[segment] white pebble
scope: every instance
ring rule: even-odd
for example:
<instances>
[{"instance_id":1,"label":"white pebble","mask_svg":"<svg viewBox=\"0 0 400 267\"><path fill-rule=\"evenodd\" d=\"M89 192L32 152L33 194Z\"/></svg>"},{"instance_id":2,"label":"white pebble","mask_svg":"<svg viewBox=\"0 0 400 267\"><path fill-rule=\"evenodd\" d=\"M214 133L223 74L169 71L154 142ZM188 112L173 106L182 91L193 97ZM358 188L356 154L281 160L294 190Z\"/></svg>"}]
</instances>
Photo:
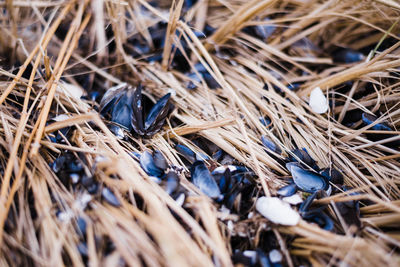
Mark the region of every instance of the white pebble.
<instances>
[{"instance_id":1,"label":"white pebble","mask_svg":"<svg viewBox=\"0 0 400 267\"><path fill-rule=\"evenodd\" d=\"M279 250L275 249L269 252L269 257L271 262L274 263L278 263L282 261L282 255Z\"/></svg>"},{"instance_id":2,"label":"white pebble","mask_svg":"<svg viewBox=\"0 0 400 267\"><path fill-rule=\"evenodd\" d=\"M290 207L290 205L276 197L260 197L256 203L256 210L262 215L270 221L276 224L286 225L293 226L298 224L300 217L298 213Z\"/></svg>"},{"instance_id":3,"label":"white pebble","mask_svg":"<svg viewBox=\"0 0 400 267\"><path fill-rule=\"evenodd\" d=\"M248 219L250 219L254 216L254 212L249 212L248 217Z\"/></svg>"},{"instance_id":4,"label":"white pebble","mask_svg":"<svg viewBox=\"0 0 400 267\"><path fill-rule=\"evenodd\" d=\"M70 174L70 179L73 184L74 184L78 183L80 178L79 174L75 173L71 173L73 174Z\"/></svg>"},{"instance_id":5,"label":"white pebble","mask_svg":"<svg viewBox=\"0 0 400 267\"><path fill-rule=\"evenodd\" d=\"M328 102L320 87L315 87L317 88L313 89L310 95L310 97L309 104L312 110L317 113L320 114L327 112L329 107Z\"/></svg>"}]
</instances>

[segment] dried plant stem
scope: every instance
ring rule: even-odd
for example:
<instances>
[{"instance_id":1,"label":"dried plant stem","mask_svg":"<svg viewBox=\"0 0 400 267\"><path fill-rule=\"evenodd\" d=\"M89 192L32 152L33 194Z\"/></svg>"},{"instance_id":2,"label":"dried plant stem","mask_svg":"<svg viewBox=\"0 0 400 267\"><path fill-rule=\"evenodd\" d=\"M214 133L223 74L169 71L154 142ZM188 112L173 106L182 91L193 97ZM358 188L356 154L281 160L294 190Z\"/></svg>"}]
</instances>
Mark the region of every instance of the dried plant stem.
<instances>
[{"instance_id":1,"label":"dried plant stem","mask_svg":"<svg viewBox=\"0 0 400 267\"><path fill-rule=\"evenodd\" d=\"M41 47L45 48L48 44L50 40L52 35L53 35L57 28L71 8L74 2L73 0L67 4L51 27L48 31L43 40L43 44L39 43L33 50L29 56L21 67L16 76L11 83L2 94L0 97L0 105L2 105L5 100L10 93L15 87L18 82L21 78L28 65L30 64L34 57L38 52Z\"/></svg>"},{"instance_id":2,"label":"dried plant stem","mask_svg":"<svg viewBox=\"0 0 400 267\"><path fill-rule=\"evenodd\" d=\"M139 266L234 266L245 250L267 254L277 248L283 256L282 265L347 266L398 266L399 262L400 167L398 145L400 124L398 67L400 67L399 4L392 0L364 1L237 0L233 1L169 1L27 1L0 1L6 12L0 13L0 121L0 172L2 176L0 190L0 265L113 266L124 264ZM328 207L321 212L333 220L334 231L325 231L309 218L292 227L276 225L256 212L255 201L262 196L276 196L279 189L290 182L291 175L284 164L290 159L301 160L294 150L305 148L321 170L332 167L344 174L344 185L334 184L331 196L314 200L312 208ZM160 131L150 138L141 137L123 130L124 138L120 139L113 133L118 123L107 121L112 114L99 113L99 97L113 85L125 83L135 87L139 81L145 85L143 103L147 114L148 105L169 92L175 108ZM190 170L193 157L178 152L177 144L185 145L197 155L207 154L206 165L210 172L232 165L238 167L230 177L239 178L239 168L248 170L228 192L223 189L224 199L212 200L193 184ZM161 152L168 164L167 172L175 172L179 180L179 189L168 195L167 180L149 177L136 157L144 150ZM318 85L329 99L330 113L318 114L309 107L308 94ZM361 227L353 226L348 211L357 201L360 205ZM344 64L338 51L357 50L360 61ZM111 204L103 189L110 189L121 206ZM262 143L262 135L276 144L276 151ZM377 119L369 123L365 114L375 115ZM72 97L74 90L83 92L83 97ZM80 230L82 221L86 222L86 234ZM87 186L91 183L97 186L96 193Z\"/></svg>"},{"instance_id":3,"label":"dried plant stem","mask_svg":"<svg viewBox=\"0 0 400 267\"><path fill-rule=\"evenodd\" d=\"M400 66L400 60L393 60L395 61L385 62L381 63L381 62L375 64L369 65L367 62L361 65L357 65L351 68L338 73L318 81L309 86L300 92L300 96L305 96L309 94L314 88L319 87L323 90L326 90L342 83L359 78L363 75L374 72L385 70L396 67Z\"/></svg>"},{"instance_id":4,"label":"dried plant stem","mask_svg":"<svg viewBox=\"0 0 400 267\"><path fill-rule=\"evenodd\" d=\"M165 44L163 52L163 57L162 62L161 64L164 71L167 70L169 59L171 53L173 38L175 35L177 25L177 21L179 20L180 15L184 1L182 0L178 0L178 1L175 7L175 0L173 0L170 11L170 17L165 38Z\"/></svg>"},{"instance_id":5,"label":"dried plant stem","mask_svg":"<svg viewBox=\"0 0 400 267\"><path fill-rule=\"evenodd\" d=\"M55 92L57 88L58 84L57 84L62 74L62 70L65 68L68 61L72 54L73 50L76 46L80 36L85 28L90 19L90 15L87 15L83 20L79 28L79 16L72 25L65 39L55 66L56 75L49 89L45 104L40 115L40 119L38 129L36 132L36 134L30 155L32 156L36 156L38 152L39 146L39 141L42 137L44 130L45 125L52 101L54 97ZM75 29L79 30L74 35ZM71 38L72 40L70 44Z\"/></svg>"},{"instance_id":6,"label":"dried plant stem","mask_svg":"<svg viewBox=\"0 0 400 267\"><path fill-rule=\"evenodd\" d=\"M214 44L220 45L227 41L232 35L238 31L243 27L244 23L250 19L258 13L264 10L275 3L275 0L265 0L261 1L257 0L254 0L249 2L236 11L234 15L229 18L224 24L220 26L214 34L210 37L210 41L205 45L205 49L209 50L213 48Z\"/></svg>"}]
</instances>

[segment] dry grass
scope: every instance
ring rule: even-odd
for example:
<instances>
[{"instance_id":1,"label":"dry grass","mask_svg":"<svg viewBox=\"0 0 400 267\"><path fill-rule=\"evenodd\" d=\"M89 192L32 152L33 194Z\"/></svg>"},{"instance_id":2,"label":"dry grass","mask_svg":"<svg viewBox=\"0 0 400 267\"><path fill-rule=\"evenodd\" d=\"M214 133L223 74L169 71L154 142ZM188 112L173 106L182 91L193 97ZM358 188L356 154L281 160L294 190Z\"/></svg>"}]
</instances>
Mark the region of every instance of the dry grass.
<instances>
[{"instance_id":1,"label":"dry grass","mask_svg":"<svg viewBox=\"0 0 400 267\"><path fill-rule=\"evenodd\" d=\"M189 135L201 136L217 145L238 161L256 171L260 194L273 195L285 182L287 171L265 152L260 140L261 135L266 135L278 144L287 156L294 147L305 147L321 167L334 166L343 171L346 183L362 195L339 194L318 201L329 205L338 233L328 232L304 221L294 227L281 227L272 225L258 215L248 220L232 215L236 231L244 233L243 249L255 249L262 241L261 234L272 229L289 265L308 264L319 266L347 264L354 266L398 266L400 239L400 155L398 150L367 139L365 133L378 133L367 126L356 130L340 124L347 113L356 109L372 112L382 111L381 119L389 121L395 130L389 133L398 134L400 125L400 98L398 73L400 65L399 32L400 5L395 1L338 1L296 0L274 1L200 1L181 18L183 1L160 1L161 8L154 8L145 1L1 1L0 28L0 146L0 167L2 174L0 197L0 265L41 265L45 266L86 265L77 248L79 237L75 230L75 220L80 216L88 222L87 241L89 266L113 266L117 265L178 266L231 266L233 231L227 227L228 221L212 201L202 194L181 174L181 184L192 193L182 208L145 174L128 152L154 148L161 150L172 165L183 165L173 147L175 143L186 144L197 150ZM179 119L182 125L169 124L151 139L122 142L117 140L88 101L71 97L58 90L61 80L80 86L75 77L80 73L87 73L89 78L88 89L103 91L117 83L144 84L148 95L157 98L172 89L177 93L173 98L176 109L172 117ZM116 209L95 196L86 210L80 205L84 192L63 186L49 166L58 153L65 150L83 154L86 161L85 171L94 174L97 180L111 188L122 202L122 207ZM188 77L169 67L174 44L179 46L174 31L189 41L191 65L201 61L220 85L220 89L210 90L204 82L198 89L190 91L184 87ZM148 28L159 21L169 22L162 63L150 64L127 53L124 47L129 37L138 31L150 42ZM368 61L347 65L333 63L330 57L331 47L338 46L360 49L390 40L395 40L382 51L371 54ZM356 235L334 215L334 203L350 199L360 199L363 227ZM329 114L317 115L307 105L309 91L320 86L335 103ZM267 16L271 18L267 23L277 25L277 31L265 42L241 32L241 28L258 24ZM68 125L76 126L72 137L63 144L51 143L48 138L51 133ZM201 28L206 23L218 29L209 38L200 40L194 35L192 26ZM321 51L311 51L294 45L304 37L321 46ZM217 55L223 47L228 47L237 54L226 59ZM50 118L65 113L69 120L46 125ZM352 98L363 90L368 82L375 90L358 99ZM259 116L269 116L273 128L264 127L259 120ZM353 81L351 90L343 93L339 90L346 81ZM301 88L295 92L287 88L289 83L302 82ZM108 239L116 248L107 255L103 254ZM57 219L57 211L64 211L71 216L64 220ZM10 63L23 62L19 71L13 71ZM277 93L272 86L282 89L286 96ZM110 55L107 48L110 44L116 47ZM54 33L61 28L64 38ZM30 73L22 76L29 65Z\"/></svg>"}]
</instances>

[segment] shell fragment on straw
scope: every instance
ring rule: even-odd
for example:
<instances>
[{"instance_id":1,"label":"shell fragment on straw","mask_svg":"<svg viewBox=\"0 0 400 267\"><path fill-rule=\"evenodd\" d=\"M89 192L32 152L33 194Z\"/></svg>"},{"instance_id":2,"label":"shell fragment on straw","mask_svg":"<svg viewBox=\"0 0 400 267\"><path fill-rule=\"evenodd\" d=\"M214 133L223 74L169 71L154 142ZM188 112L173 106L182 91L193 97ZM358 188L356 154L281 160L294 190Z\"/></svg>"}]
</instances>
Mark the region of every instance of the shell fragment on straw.
<instances>
[{"instance_id":1,"label":"shell fragment on straw","mask_svg":"<svg viewBox=\"0 0 400 267\"><path fill-rule=\"evenodd\" d=\"M298 224L300 220L300 215L296 211L291 208L289 204L283 201L276 197L260 197L256 203L256 209L259 213L272 222L276 224L286 225L290 226L294 226Z\"/></svg>"},{"instance_id":2,"label":"shell fragment on straw","mask_svg":"<svg viewBox=\"0 0 400 267\"><path fill-rule=\"evenodd\" d=\"M68 96L76 99L80 99L84 93L83 89L80 87L72 84L66 83L62 83L57 87L57 91L62 92Z\"/></svg>"},{"instance_id":3,"label":"shell fragment on straw","mask_svg":"<svg viewBox=\"0 0 400 267\"><path fill-rule=\"evenodd\" d=\"M310 95L309 104L311 108L315 113L322 114L327 112L329 107L328 102L320 87L316 87L316 88L312 90Z\"/></svg>"}]
</instances>

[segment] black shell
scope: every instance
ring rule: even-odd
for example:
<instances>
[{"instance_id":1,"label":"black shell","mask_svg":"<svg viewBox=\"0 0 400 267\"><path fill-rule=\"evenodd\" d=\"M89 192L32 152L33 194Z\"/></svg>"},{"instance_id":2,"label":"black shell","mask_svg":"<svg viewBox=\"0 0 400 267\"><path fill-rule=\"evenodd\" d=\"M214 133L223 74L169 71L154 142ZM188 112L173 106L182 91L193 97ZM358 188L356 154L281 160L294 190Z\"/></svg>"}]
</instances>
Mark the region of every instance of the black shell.
<instances>
[{"instance_id":1,"label":"black shell","mask_svg":"<svg viewBox=\"0 0 400 267\"><path fill-rule=\"evenodd\" d=\"M167 194L171 195L172 193L176 192L179 187L180 181L178 176L175 172L171 171L169 172L168 172L165 179L164 188Z\"/></svg>"},{"instance_id":2,"label":"black shell","mask_svg":"<svg viewBox=\"0 0 400 267\"><path fill-rule=\"evenodd\" d=\"M114 105L122 96L124 93L125 88L126 90L126 85L122 84L111 88L107 90L105 94L103 96L100 103L100 112L103 116L105 115L113 109Z\"/></svg>"},{"instance_id":3,"label":"black shell","mask_svg":"<svg viewBox=\"0 0 400 267\"><path fill-rule=\"evenodd\" d=\"M114 122L125 127L126 128L130 131L132 130L131 122L132 112L133 112L132 107L133 93L131 90L127 90L125 94L118 99L115 104L113 108L112 107L111 120Z\"/></svg>"},{"instance_id":4,"label":"black shell","mask_svg":"<svg viewBox=\"0 0 400 267\"><path fill-rule=\"evenodd\" d=\"M323 229L327 231L332 231L334 228L334 223L332 219L327 215L323 212L319 210L312 212L303 217L303 219L307 220L307 221L316 223L317 224Z\"/></svg>"},{"instance_id":5,"label":"black shell","mask_svg":"<svg viewBox=\"0 0 400 267\"><path fill-rule=\"evenodd\" d=\"M392 131L393 129L385 122L380 122L371 127L371 129L376 130L388 131ZM369 125L373 123L378 119L376 116L366 113L362 113L362 119L365 124Z\"/></svg>"},{"instance_id":6,"label":"black shell","mask_svg":"<svg viewBox=\"0 0 400 267\"><path fill-rule=\"evenodd\" d=\"M273 152L280 155L282 152L282 151L279 146L275 144L272 140L267 137L263 135L261 138L261 140L264 146Z\"/></svg>"},{"instance_id":7,"label":"black shell","mask_svg":"<svg viewBox=\"0 0 400 267\"><path fill-rule=\"evenodd\" d=\"M220 85L201 63L197 63L194 67L196 70L196 72L191 72L186 74L192 81L190 81L187 85L188 89L193 89L197 88L196 83L200 83L201 79L199 78L202 77L206 83L209 88L212 89L220 88L221 86Z\"/></svg>"},{"instance_id":8,"label":"black shell","mask_svg":"<svg viewBox=\"0 0 400 267\"><path fill-rule=\"evenodd\" d=\"M142 92L142 87L139 83L136 90L129 86L124 86L124 85L115 87L108 90L103 97L100 104L100 111L103 116L110 114L110 120L123 127L128 131L132 131L141 136L150 137L159 131L164 124L165 120L174 107L170 102L171 94L169 93L165 95L158 101L153 106L147 115L144 112Z\"/></svg>"},{"instance_id":9,"label":"black shell","mask_svg":"<svg viewBox=\"0 0 400 267\"><path fill-rule=\"evenodd\" d=\"M196 155L191 149L184 145L178 144L175 147L176 151L179 153L187 160L191 163L195 162L196 160Z\"/></svg>"},{"instance_id":10,"label":"black shell","mask_svg":"<svg viewBox=\"0 0 400 267\"><path fill-rule=\"evenodd\" d=\"M361 53L356 51L348 48L344 48L346 49L340 49L334 52L333 55L333 60L334 62L343 63L353 63L361 61L366 57Z\"/></svg>"},{"instance_id":11,"label":"black shell","mask_svg":"<svg viewBox=\"0 0 400 267\"><path fill-rule=\"evenodd\" d=\"M104 187L101 194L104 200L110 204L111 205L116 207L120 207L121 206L121 202L119 200L115 195L109 188L105 187Z\"/></svg>"},{"instance_id":12,"label":"black shell","mask_svg":"<svg viewBox=\"0 0 400 267\"><path fill-rule=\"evenodd\" d=\"M148 175L156 177L161 177L164 173L165 167L164 169L159 167L159 166L164 167L164 163L161 163L161 159L157 159L157 164L155 161L153 156L150 152L146 151L145 151L141 154L140 159L140 164L142 168ZM160 157L159 155L156 157Z\"/></svg>"},{"instance_id":13,"label":"black shell","mask_svg":"<svg viewBox=\"0 0 400 267\"><path fill-rule=\"evenodd\" d=\"M372 140L373 141L378 141L391 138L392 138L398 135L394 134L385 134L367 133L366 135L368 139ZM381 121L383 122L378 123L371 127L372 130L383 131L393 131L393 128L385 121ZM363 122L367 125L369 125L373 123L378 119L376 116L366 113L362 113L362 118ZM386 142L382 144L386 146L395 148L400 147L400 140L393 140L395 141Z\"/></svg>"},{"instance_id":14,"label":"black shell","mask_svg":"<svg viewBox=\"0 0 400 267\"><path fill-rule=\"evenodd\" d=\"M168 164L167 161L164 156L159 150L155 150L153 154L153 159L155 166L162 170L166 170L168 168Z\"/></svg>"},{"instance_id":15,"label":"black shell","mask_svg":"<svg viewBox=\"0 0 400 267\"><path fill-rule=\"evenodd\" d=\"M344 182L344 178L342 173L338 170L334 168L326 168L321 171L321 175L325 177L331 182L334 184L337 184L342 185Z\"/></svg>"},{"instance_id":16,"label":"black shell","mask_svg":"<svg viewBox=\"0 0 400 267\"><path fill-rule=\"evenodd\" d=\"M132 127L135 132L140 135L144 135L143 116L143 111L142 90L142 86L140 83L134 93L133 102L133 107L132 123Z\"/></svg>"},{"instance_id":17,"label":"black shell","mask_svg":"<svg viewBox=\"0 0 400 267\"><path fill-rule=\"evenodd\" d=\"M171 95L172 94L168 93L161 98L152 108L149 113L144 123L144 127L145 135L147 136L151 136L153 135L161 129L164 124L165 120L172 108L172 107L169 102Z\"/></svg>"},{"instance_id":18,"label":"black shell","mask_svg":"<svg viewBox=\"0 0 400 267\"><path fill-rule=\"evenodd\" d=\"M315 172L308 170L304 169L297 163L288 163L286 166L291 173L293 177L293 179L295 183L299 189L306 192L311 193L321 190L326 190L329 184L325 177Z\"/></svg>"},{"instance_id":19,"label":"black shell","mask_svg":"<svg viewBox=\"0 0 400 267\"><path fill-rule=\"evenodd\" d=\"M291 196L295 194L297 190L297 185L294 183L292 183L287 185L283 187L281 187L278 191L277 189L277 194L283 197L287 197Z\"/></svg>"},{"instance_id":20,"label":"black shell","mask_svg":"<svg viewBox=\"0 0 400 267\"><path fill-rule=\"evenodd\" d=\"M197 161L192 165L191 170L191 176L193 184L199 188L203 193L212 198L216 198L220 196L221 193L219 188L215 180L207 168L204 162L200 161Z\"/></svg>"},{"instance_id":21,"label":"black shell","mask_svg":"<svg viewBox=\"0 0 400 267\"><path fill-rule=\"evenodd\" d=\"M319 167L317 166L316 162L309 154L305 148L301 148L303 149L295 149L291 151L296 157L290 155L289 160L291 162L298 162L298 158L300 161L300 162L306 166L310 167L317 171L319 171Z\"/></svg>"}]
</instances>

